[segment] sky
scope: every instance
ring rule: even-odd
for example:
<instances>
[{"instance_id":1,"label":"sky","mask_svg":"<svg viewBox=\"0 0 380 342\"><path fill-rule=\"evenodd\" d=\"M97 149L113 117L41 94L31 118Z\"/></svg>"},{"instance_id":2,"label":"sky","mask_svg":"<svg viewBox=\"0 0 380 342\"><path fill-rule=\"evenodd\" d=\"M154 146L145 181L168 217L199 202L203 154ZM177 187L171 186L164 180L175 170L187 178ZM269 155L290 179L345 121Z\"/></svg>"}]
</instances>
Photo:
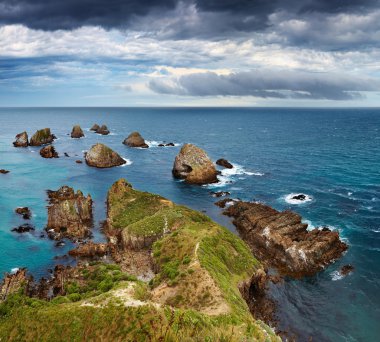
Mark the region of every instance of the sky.
<instances>
[{"instance_id":1,"label":"sky","mask_svg":"<svg viewBox=\"0 0 380 342\"><path fill-rule=\"evenodd\" d=\"M221 106L380 107L380 0L131 0L0 0L0 106Z\"/></svg>"}]
</instances>

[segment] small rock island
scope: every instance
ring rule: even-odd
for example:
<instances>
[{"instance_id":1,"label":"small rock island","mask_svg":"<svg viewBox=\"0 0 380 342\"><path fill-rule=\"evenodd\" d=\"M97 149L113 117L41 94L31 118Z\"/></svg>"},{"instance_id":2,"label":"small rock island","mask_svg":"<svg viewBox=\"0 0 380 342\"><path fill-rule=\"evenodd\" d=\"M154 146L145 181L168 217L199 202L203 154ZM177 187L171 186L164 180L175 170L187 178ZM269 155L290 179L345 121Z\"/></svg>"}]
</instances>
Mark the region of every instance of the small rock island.
<instances>
[{"instance_id":1,"label":"small rock island","mask_svg":"<svg viewBox=\"0 0 380 342\"><path fill-rule=\"evenodd\" d=\"M98 143L93 145L89 151L85 155L85 160L88 165L93 167L102 168L108 168L123 165L127 162L117 153L110 148L103 144Z\"/></svg>"}]
</instances>

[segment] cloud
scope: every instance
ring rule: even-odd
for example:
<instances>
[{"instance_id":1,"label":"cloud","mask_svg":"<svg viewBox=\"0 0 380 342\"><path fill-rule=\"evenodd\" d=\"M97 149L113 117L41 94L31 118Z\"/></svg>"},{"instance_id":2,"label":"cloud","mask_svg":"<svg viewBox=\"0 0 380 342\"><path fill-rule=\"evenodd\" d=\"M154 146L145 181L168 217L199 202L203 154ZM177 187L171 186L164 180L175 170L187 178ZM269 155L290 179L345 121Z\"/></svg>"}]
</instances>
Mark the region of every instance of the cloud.
<instances>
[{"instance_id":1,"label":"cloud","mask_svg":"<svg viewBox=\"0 0 380 342\"><path fill-rule=\"evenodd\" d=\"M380 90L380 81L372 79L321 73L311 73L296 71L285 71L258 70L255 71L232 73L228 75L220 75L211 72L207 73L197 73L168 80L164 79L152 79L149 83L149 88L156 93L203 97L208 96L252 96L262 98L284 98L307 99L330 100L350 100L362 97L361 92Z\"/></svg>"}]
</instances>

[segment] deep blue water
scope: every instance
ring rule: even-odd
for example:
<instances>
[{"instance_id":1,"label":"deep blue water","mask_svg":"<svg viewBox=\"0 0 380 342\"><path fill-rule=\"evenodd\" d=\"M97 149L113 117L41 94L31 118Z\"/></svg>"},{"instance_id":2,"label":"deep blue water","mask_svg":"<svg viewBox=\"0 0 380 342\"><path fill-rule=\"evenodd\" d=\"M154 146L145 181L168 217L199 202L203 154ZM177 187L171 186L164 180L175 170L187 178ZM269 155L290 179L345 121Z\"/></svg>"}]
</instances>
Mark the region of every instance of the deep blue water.
<instances>
[{"instance_id":1,"label":"deep blue water","mask_svg":"<svg viewBox=\"0 0 380 342\"><path fill-rule=\"evenodd\" d=\"M229 219L221 215L220 209L213 205L215 199L208 193L214 188L189 186L172 178L171 171L174 158L181 147L140 149L130 149L120 143L131 131L138 130L148 141L165 141L180 144L191 142L205 149L213 160L223 157L240 166L234 174L225 176L224 181L218 189L231 191L232 197L248 200L260 200L280 210L289 208L298 212L314 226L326 225L339 230L351 247L345 256L315 277L299 281L288 281L283 285L273 286L272 293L279 303L280 328L297 333L302 342L313 336L313 341L380 341L380 109L203 109L130 109L90 108L34 109L0 109L1 130L0 141L0 168L8 169L12 173L0 176L0 273L7 272L16 267L27 267L37 277L46 274L46 270L61 260L54 260L54 256L64 254L71 246L57 248L52 241L39 237L46 223L46 189L56 189L65 184L91 194L95 202L96 225L93 239L103 240L98 223L105 218L105 204L106 192L113 182L123 176L137 189L158 193L174 201L199 210L206 210L211 217L234 231ZM25 130L31 135L37 130L48 126L59 139L54 144L62 158L50 160L39 157L38 148L13 148L12 143L16 134ZM94 142L103 142L131 161L132 165L102 170L75 163ZM29 206L33 212L32 222L37 228L35 233L19 235L9 230L23 221L13 213L16 206ZM300 205L292 205L283 200L286 195L300 192L313 196L313 201ZM107 124L113 134L101 137L87 130L95 123ZM355 273L339 280L334 272L347 263L355 265ZM74 124L80 124L85 131L86 137L80 140L72 139L67 135ZM71 157L64 157L62 152L67 152Z\"/></svg>"}]
</instances>

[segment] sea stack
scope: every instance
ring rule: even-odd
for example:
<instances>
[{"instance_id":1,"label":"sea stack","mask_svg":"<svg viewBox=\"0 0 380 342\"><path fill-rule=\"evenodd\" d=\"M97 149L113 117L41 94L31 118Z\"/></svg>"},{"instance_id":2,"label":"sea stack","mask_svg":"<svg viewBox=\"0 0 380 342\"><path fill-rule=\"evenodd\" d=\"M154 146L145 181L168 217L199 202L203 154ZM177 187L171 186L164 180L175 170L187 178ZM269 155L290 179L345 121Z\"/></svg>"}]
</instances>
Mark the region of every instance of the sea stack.
<instances>
[{"instance_id":1,"label":"sea stack","mask_svg":"<svg viewBox=\"0 0 380 342\"><path fill-rule=\"evenodd\" d=\"M144 139L140 134L139 132L132 132L123 142L123 144L129 146L129 147L133 147L148 148L149 147L146 143Z\"/></svg>"},{"instance_id":2,"label":"sea stack","mask_svg":"<svg viewBox=\"0 0 380 342\"><path fill-rule=\"evenodd\" d=\"M71 134L71 138L79 138L84 137L84 135L83 131L79 125L75 125L72 130Z\"/></svg>"},{"instance_id":3,"label":"sea stack","mask_svg":"<svg viewBox=\"0 0 380 342\"><path fill-rule=\"evenodd\" d=\"M30 146L39 146L47 144L52 143L55 138L56 137L52 134L51 133L50 128L45 128L40 130L39 130L34 134L30 140Z\"/></svg>"},{"instance_id":4,"label":"sea stack","mask_svg":"<svg viewBox=\"0 0 380 342\"><path fill-rule=\"evenodd\" d=\"M107 135L111 132L108 129L106 125L103 125L97 129L96 132L97 134L106 135Z\"/></svg>"},{"instance_id":5,"label":"sea stack","mask_svg":"<svg viewBox=\"0 0 380 342\"><path fill-rule=\"evenodd\" d=\"M67 186L62 186L58 191L48 191L49 202L48 211L48 221L46 229L50 237L57 240L64 238L68 238L73 240L85 238L89 237L91 235L90 228L92 225L93 218L92 213L92 200L90 195L84 197L83 193L79 190L75 193L73 189Z\"/></svg>"},{"instance_id":6,"label":"sea stack","mask_svg":"<svg viewBox=\"0 0 380 342\"><path fill-rule=\"evenodd\" d=\"M13 143L14 146L17 147L27 147L29 145L28 136L27 132L24 131L24 132L17 134L15 138L16 139Z\"/></svg>"},{"instance_id":7,"label":"sea stack","mask_svg":"<svg viewBox=\"0 0 380 342\"><path fill-rule=\"evenodd\" d=\"M92 131L96 131L95 132L101 127L97 124L94 124L91 128L90 130Z\"/></svg>"},{"instance_id":8,"label":"sea stack","mask_svg":"<svg viewBox=\"0 0 380 342\"><path fill-rule=\"evenodd\" d=\"M100 143L96 143L98 144L93 145L89 151L85 154L85 158L87 165L94 167L103 168L108 168L125 164L126 162L120 155L105 145Z\"/></svg>"},{"instance_id":9,"label":"sea stack","mask_svg":"<svg viewBox=\"0 0 380 342\"><path fill-rule=\"evenodd\" d=\"M192 144L185 144L181 149L178 155L176 156L172 172L174 177L184 179L187 183L192 184L203 184L214 183L218 181L217 176L217 171L214 165L204 150Z\"/></svg>"},{"instance_id":10,"label":"sea stack","mask_svg":"<svg viewBox=\"0 0 380 342\"><path fill-rule=\"evenodd\" d=\"M59 158L58 154L55 149L54 146L50 145L48 146L46 146L41 149L40 152L41 157L46 158Z\"/></svg>"}]
</instances>

